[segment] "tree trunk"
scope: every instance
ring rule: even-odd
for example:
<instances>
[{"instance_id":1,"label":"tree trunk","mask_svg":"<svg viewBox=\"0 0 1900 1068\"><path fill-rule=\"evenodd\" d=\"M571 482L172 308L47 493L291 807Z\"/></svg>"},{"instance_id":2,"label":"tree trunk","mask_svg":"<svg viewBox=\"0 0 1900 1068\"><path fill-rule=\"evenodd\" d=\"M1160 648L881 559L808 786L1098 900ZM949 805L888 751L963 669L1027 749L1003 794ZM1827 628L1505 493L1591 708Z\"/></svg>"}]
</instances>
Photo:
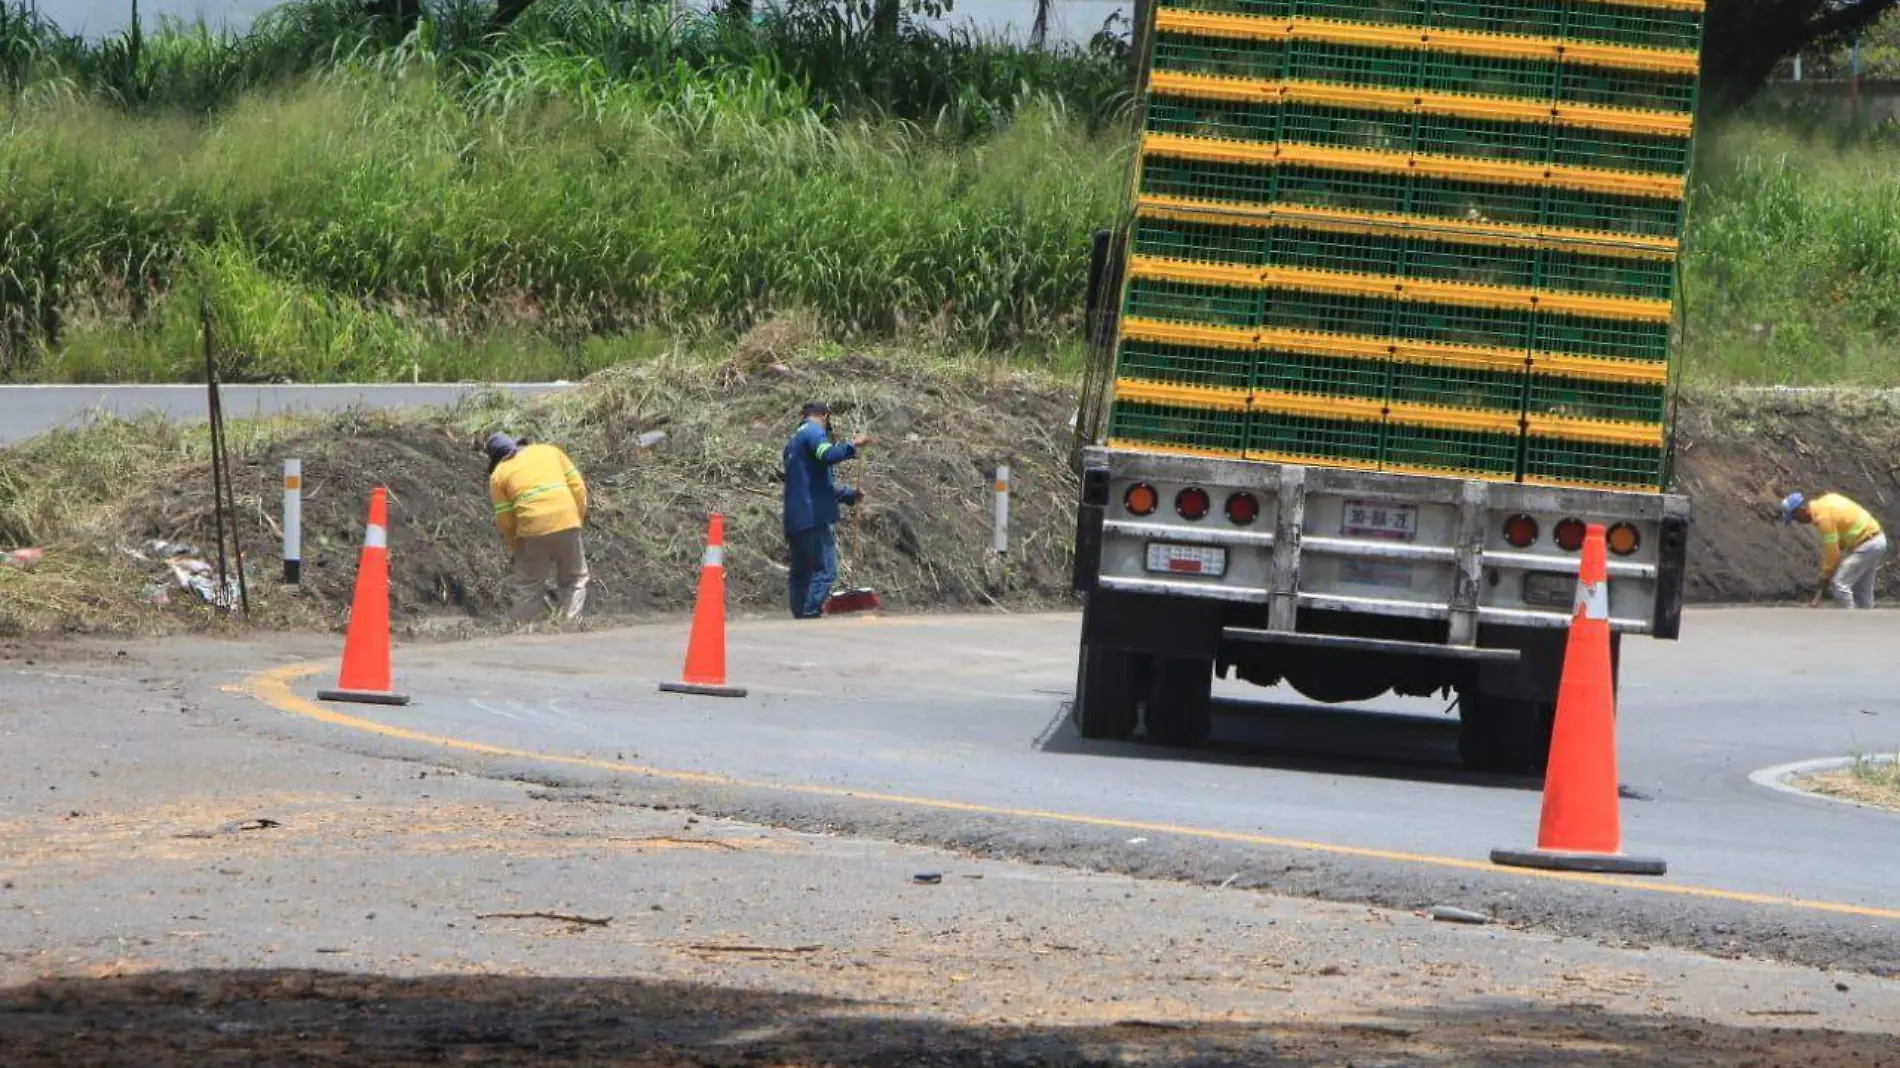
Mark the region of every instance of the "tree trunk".
<instances>
[{"instance_id":1,"label":"tree trunk","mask_svg":"<svg viewBox=\"0 0 1900 1068\"><path fill-rule=\"evenodd\" d=\"M901 0L875 0L872 17L872 32L875 39L888 41L897 38L901 20Z\"/></svg>"}]
</instances>

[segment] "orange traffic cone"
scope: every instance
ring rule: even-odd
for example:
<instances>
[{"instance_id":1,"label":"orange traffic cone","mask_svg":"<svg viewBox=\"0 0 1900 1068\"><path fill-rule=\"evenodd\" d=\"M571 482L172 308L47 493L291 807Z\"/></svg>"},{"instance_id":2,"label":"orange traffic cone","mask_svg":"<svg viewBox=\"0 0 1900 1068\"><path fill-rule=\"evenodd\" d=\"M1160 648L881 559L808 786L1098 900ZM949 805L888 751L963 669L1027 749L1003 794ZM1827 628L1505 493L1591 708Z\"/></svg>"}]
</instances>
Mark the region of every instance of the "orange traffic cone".
<instances>
[{"instance_id":1,"label":"orange traffic cone","mask_svg":"<svg viewBox=\"0 0 1900 1068\"><path fill-rule=\"evenodd\" d=\"M725 606L723 516L714 513L709 520L708 544L701 569L694 616L682 682L660 684L662 692L728 697L745 697L747 692L744 688L727 686L726 673Z\"/></svg>"},{"instance_id":2,"label":"orange traffic cone","mask_svg":"<svg viewBox=\"0 0 1900 1068\"><path fill-rule=\"evenodd\" d=\"M1622 854L1615 744L1615 699L1611 659L1605 533L1602 525L1588 525L1580 563L1579 582L1561 678L1536 850L1494 850L1490 857L1495 864L1555 870L1662 876L1667 870L1664 860Z\"/></svg>"},{"instance_id":3,"label":"orange traffic cone","mask_svg":"<svg viewBox=\"0 0 1900 1068\"><path fill-rule=\"evenodd\" d=\"M386 489L379 487L372 491L365 541L361 554L337 690L319 690L319 700L388 705L408 705L409 697L392 692Z\"/></svg>"}]
</instances>

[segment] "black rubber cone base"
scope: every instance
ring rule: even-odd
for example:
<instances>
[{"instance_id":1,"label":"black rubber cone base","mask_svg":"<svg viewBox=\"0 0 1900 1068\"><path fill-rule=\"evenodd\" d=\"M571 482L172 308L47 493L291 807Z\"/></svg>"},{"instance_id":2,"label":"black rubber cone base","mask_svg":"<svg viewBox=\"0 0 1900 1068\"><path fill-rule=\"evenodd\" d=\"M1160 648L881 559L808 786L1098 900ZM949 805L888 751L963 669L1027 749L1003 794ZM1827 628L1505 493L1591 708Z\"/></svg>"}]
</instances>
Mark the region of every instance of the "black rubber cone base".
<instances>
[{"instance_id":1,"label":"black rubber cone base","mask_svg":"<svg viewBox=\"0 0 1900 1068\"><path fill-rule=\"evenodd\" d=\"M1667 864L1663 859L1615 854L1597 854L1531 849L1520 850L1494 849L1489 857L1497 865L1556 871L1627 875L1661 876L1666 874Z\"/></svg>"},{"instance_id":2,"label":"black rubber cone base","mask_svg":"<svg viewBox=\"0 0 1900 1068\"><path fill-rule=\"evenodd\" d=\"M737 698L747 697L747 690L742 687L712 686L682 683L660 683L659 688L660 692L692 695Z\"/></svg>"},{"instance_id":3,"label":"black rubber cone base","mask_svg":"<svg viewBox=\"0 0 1900 1068\"><path fill-rule=\"evenodd\" d=\"M317 695L319 700L341 703L348 703L390 706L407 706L411 699L406 695L388 692L336 690L320 690Z\"/></svg>"}]
</instances>

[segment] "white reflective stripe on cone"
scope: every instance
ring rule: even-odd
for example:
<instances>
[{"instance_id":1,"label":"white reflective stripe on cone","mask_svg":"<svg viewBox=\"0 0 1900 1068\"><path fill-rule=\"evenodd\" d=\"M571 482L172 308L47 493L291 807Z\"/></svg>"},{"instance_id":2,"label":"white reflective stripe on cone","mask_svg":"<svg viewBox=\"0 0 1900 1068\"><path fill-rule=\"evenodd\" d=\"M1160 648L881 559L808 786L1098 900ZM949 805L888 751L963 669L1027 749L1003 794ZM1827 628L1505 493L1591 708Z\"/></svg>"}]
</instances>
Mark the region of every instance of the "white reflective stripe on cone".
<instances>
[{"instance_id":1,"label":"white reflective stripe on cone","mask_svg":"<svg viewBox=\"0 0 1900 1068\"><path fill-rule=\"evenodd\" d=\"M723 546L710 546L706 549L703 559L703 567L723 567L725 552Z\"/></svg>"},{"instance_id":2,"label":"white reflective stripe on cone","mask_svg":"<svg viewBox=\"0 0 1900 1068\"><path fill-rule=\"evenodd\" d=\"M1607 621L1609 617L1607 590L1607 581L1592 583L1580 581L1573 610L1576 615L1584 618Z\"/></svg>"},{"instance_id":3,"label":"white reflective stripe on cone","mask_svg":"<svg viewBox=\"0 0 1900 1068\"><path fill-rule=\"evenodd\" d=\"M387 536L385 527L374 525L367 526L365 548L387 548Z\"/></svg>"}]
</instances>

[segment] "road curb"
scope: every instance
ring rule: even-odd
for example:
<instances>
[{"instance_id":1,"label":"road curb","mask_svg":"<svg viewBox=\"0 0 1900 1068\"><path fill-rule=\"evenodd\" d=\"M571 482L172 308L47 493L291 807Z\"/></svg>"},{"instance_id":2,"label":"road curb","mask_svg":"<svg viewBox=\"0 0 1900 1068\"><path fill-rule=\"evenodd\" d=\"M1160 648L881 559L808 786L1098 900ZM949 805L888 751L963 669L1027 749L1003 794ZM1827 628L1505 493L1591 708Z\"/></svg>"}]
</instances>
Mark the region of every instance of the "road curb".
<instances>
[{"instance_id":1,"label":"road curb","mask_svg":"<svg viewBox=\"0 0 1900 1068\"><path fill-rule=\"evenodd\" d=\"M1759 769L1748 774L1751 782L1775 791L1793 796L1827 802L1864 810L1890 812L1894 810L1844 798L1829 795L1795 786L1793 780L1854 766L1857 757L1828 757L1788 763ZM1896 759L1894 755L1881 754L1858 758L1876 764L1892 763Z\"/></svg>"}]
</instances>

